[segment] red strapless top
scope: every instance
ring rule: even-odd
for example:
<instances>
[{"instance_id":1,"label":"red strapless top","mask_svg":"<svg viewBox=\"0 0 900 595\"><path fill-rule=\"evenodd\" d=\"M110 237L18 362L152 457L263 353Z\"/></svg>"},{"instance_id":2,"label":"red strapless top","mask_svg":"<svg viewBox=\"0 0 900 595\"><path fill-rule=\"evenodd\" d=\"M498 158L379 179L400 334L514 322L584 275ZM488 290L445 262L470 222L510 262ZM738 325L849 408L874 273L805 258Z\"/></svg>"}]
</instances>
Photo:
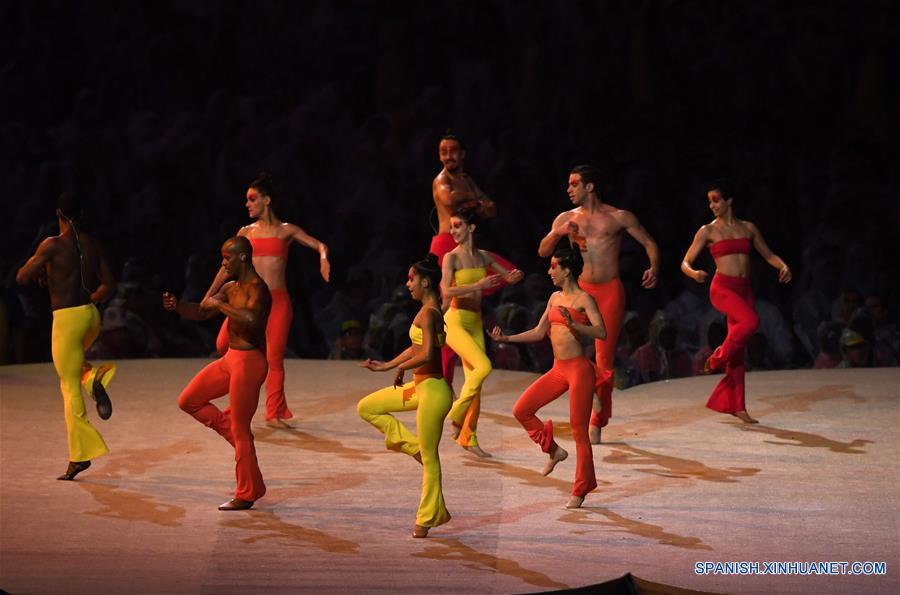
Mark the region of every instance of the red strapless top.
<instances>
[{"instance_id":1,"label":"red strapless top","mask_svg":"<svg viewBox=\"0 0 900 595\"><path fill-rule=\"evenodd\" d=\"M270 237L254 238L248 238L252 247L252 254L254 257L271 256L287 258L289 244L290 240L282 240L277 237Z\"/></svg>"},{"instance_id":2,"label":"red strapless top","mask_svg":"<svg viewBox=\"0 0 900 595\"><path fill-rule=\"evenodd\" d=\"M725 239L714 242L709 247L709 251L715 259L726 255L735 254L750 254L752 243L749 238L736 238L734 239Z\"/></svg>"},{"instance_id":3,"label":"red strapless top","mask_svg":"<svg viewBox=\"0 0 900 595\"><path fill-rule=\"evenodd\" d=\"M573 308L564 307L569 313L573 321L582 324L590 325L590 321L586 313L587 312L571 309ZM565 319L559 311L557 306L550 309L549 318L551 324L567 325Z\"/></svg>"}]
</instances>

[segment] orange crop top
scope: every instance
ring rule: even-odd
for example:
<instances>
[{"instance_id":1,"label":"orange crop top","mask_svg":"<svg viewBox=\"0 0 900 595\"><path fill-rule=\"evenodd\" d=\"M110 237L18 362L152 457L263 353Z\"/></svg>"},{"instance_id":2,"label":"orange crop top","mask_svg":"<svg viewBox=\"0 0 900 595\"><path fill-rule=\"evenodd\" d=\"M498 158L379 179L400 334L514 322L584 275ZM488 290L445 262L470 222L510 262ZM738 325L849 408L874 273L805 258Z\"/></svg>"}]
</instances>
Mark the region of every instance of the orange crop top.
<instances>
[{"instance_id":1,"label":"orange crop top","mask_svg":"<svg viewBox=\"0 0 900 595\"><path fill-rule=\"evenodd\" d=\"M287 258L290 239L283 240L277 237L265 237L257 238L249 237L252 248L252 253L253 257L271 256Z\"/></svg>"},{"instance_id":2,"label":"orange crop top","mask_svg":"<svg viewBox=\"0 0 900 595\"><path fill-rule=\"evenodd\" d=\"M750 254L752 244L750 238L735 238L733 239L725 239L714 242L709 247L709 251L715 259L726 255L735 254Z\"/></svg>"},{"instance_id":3,"label":"orange crop top","mask_svg":"<svg viewBox=\"0 0 900 595\"><path fill-rule=\"evenodd\" d=\"M587 325L591 324L586 312L573 309L568 307L564 307L569 313L573 321L579 323ZM567 326L566 321L562 314L559 311L557 306L550 309L549 318L550 324L557 324Z\"/></svg>"}]
</instances>

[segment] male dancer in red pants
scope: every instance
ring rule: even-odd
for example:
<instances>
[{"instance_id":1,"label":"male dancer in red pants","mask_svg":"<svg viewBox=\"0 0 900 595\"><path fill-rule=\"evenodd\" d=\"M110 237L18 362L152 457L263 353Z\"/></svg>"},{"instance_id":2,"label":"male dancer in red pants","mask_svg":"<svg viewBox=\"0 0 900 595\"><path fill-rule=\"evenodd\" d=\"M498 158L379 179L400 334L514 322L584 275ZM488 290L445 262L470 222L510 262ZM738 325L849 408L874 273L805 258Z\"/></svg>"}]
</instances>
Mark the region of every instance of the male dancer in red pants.
<instances>
[{"instance_id":1,"label":"male dancer in red pants","mask_svg":"<svg viewBox=\"0 0 900 595\"><path fill-rule=\"evenodd\" d=\"M251 243L245 237L237 236L226 241L222 248L222 266L232 280L222 286L218 294L206 298L199 304L179 301L170 293L163 294L163 306L193 320L208 319L220 312L228 317L229 348L225 355L200 371L182 392L178 400L179 407L218 433L235 448L237 486L234 498L219 506L220 510L247 510L266 493L266 488L258 466L250 423L257 408L260 388L267 375L268 367L265 354L265 332L272 301L267 285L253 267ZM230 414L226 415L210 401L229 393Z\"/></svg>"},{"instance_id":2,"label":"male dancer in red pants","mask_svg":"<svg viewBox=\"0 0 900 595\"><path fill-rule=\"evenodd\" d=\"M624 314L625 297L624 288L619 278L619 254L623 232L626 232L643 246L651 265L643 274L642 283L643 288L655 288L659 266L659 252L655 242L633 213L604 203L599 193L600 177L598 170L590 165L578 165L570 171L567 191L570 199L576 208L562 213L555 218L550 232L541 240L538 251L541 257L550 257L560 239L568 235L573 246L579 246L584 260L584 267L579 279L579 285L594 298L606 325L607 335L605 340L595 339L596 359L599 375L606 378L599 389L599 412L596 406L591 418L589 433L591 444L599 444L601 440L601 428L607 425L611 414L611 398L613 382L614 353Z\"/></svg>"}]
</instances>

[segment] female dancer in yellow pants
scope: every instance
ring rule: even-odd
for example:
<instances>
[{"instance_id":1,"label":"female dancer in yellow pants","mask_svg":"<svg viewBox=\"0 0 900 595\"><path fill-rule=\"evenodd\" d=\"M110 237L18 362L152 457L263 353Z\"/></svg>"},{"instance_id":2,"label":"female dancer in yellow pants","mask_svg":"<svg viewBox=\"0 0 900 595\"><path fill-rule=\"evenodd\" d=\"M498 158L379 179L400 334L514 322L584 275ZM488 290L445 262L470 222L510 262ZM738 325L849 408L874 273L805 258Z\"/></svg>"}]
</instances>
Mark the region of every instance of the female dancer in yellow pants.
<instances>
[{"instance_id":1,"label":"female dancer in yellow pants","mask_svg":"<svg viewBox=\"0 0 900 595\"><path fill-rule=\"evenodd\" d=\"M476 433L477 422L480 411L480 396L483 383L492 370L491 364L486 354L481 309L482 291L499 285L502 280L509 284L519 283L524 275L517 269L507 270L497 263L489 252L475 248L474 233L476 226L476 215L474 211L463 209L450 217L450 233L458 245L443 258L441 288L446 312L445 319L447 326L447 345L460 356L463 365L465 380L459 395L448 416L452 424L452 436L462 447L479 456L486 457L491 456L479 447ZM488 268L499 270L501 274L485 275Z\"/></svg>"},{"instance_id":2,"label":"female dancer in yellow pants","mask_svg":"<svg viewBox=\"0 0 900 595\"><path fill-rule=\"evenodd\" d=\"M359 402L358 411L361 418L376 427L384 434L387 449L405 452L423 465L422 492L412 536L419 538L426 537L430 528L446 523L451 517L445 506L441 484L441 469L438 448L445 418L450 408L451 400L450 390L442 375L441 364L441 348L444 343L443 321L436 291L439 286L441 273L435 255L429 254L425 260L417 262L409 269L407 286L413 298L423 304L415 317L409 332L412 345L388 363L368 359L361 365L373 371L397 370L393 385L368 395ZM389 412L416 410L417 437ZM413 369L413 382L403 383L404 371Z\"/></svg>"}]
</instances>

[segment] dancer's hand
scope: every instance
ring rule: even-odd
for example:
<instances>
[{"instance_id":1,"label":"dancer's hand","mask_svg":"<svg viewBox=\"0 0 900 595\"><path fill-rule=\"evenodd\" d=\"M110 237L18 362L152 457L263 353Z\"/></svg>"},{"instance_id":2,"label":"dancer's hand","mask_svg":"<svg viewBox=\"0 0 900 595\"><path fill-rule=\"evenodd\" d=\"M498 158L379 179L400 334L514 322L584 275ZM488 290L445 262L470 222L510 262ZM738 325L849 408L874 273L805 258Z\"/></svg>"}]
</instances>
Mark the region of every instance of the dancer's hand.
<instances>
[{"instance_id":1,"label":"dancer's hand","mask_svg":"<svg viewBox=\"0 0 900 595\"><path fill-rule=\"evenodd\" d=\"M519 282L524 278L524 273L518 269L514 269L508 272L504 277L506 284L513 285Z\"/></svg>"},{"instance_id":2,"label":"dancer's hand","mask_svg":"<svg viewBox=\"0 0 900 595\"><path fill-rule=\"evenodd\" d=\"M655 270L651 267L646 270L643 275L642 282L642 287L649 289L655 287L657 282L657 274Z\"/></svg>"},{"instance_id":3,"label":"dancer's hand","mask_svg":"<svg viewBox=\"0 0 900 595\"><path fill-rule=\"evenodd\" d=\"M708 276L707 272L703 270L696 270L691 277L696 282L701 284L705 282Z\"/></svg>"},{"instance_id":4,"label":"dancer's hand","mask_svg":"<svg viewBox=\"0 0 900 595\"><path fill-rule=\"evenodd\" d=\"M374 360L370 358L359 364L360 366L370 370L378 372L387 370L386 369L384 361Z\"/></svg>"},{"instance_id":5,"label":"dancer's hand","mask_svg":"<svg viewBox=\"0 0 900 595\"><path fill-rule=\"evenodd\" d=\"M571 234L577 234L579 230L579 226L577 222L574 221L574 219L571 219L558 226L554 231L556 235L561 236L567 236Z\"/></svg>"},{"instance_id":6,"label":"dancer's hand","mask_svg":"<svg viewBox=\"0 0 900 595\"><path fill-rule=\"evenodd\" d=\"M490 332L490 336L493 341L500 343L507 342L507 336L504 335L500 326L495 326Z\"/></svg>"},{"instance_id":7,"label":"dancer's hand","mask_svg":"<svg viewBox=\"0 0 900 595\"><path fill-rule=\"evenodd\" d=\"M168 311L175 311L177 308L178 299L170 292L164 292L162 295L162 304L164 309Z\"/></svg>"},{"instance_id":8,"label":"dancer's hand","mask_svg":"<svg viewBox=\"0 0 900 595\"><path fill-rule=\"evenodd\" d=\"M779 274L778 279L780 283L787 283L791 281L792 277L792 273L789 267L785 264L783 268L779 270Z\"/></svg>"},{"instance_id":9,"label":"dancer's hand","mask_svg":"<svg viewBox=\"0 0 900 595\"><path fill-rule=\"evenodd\" d=\"M393 387L401 387L404 383L404 370L398 367L393 381Z\"/></svg>"},{"instance_id":10,"label":"dancer's hand","mask_svg":"<svg viewBox=\"0 0 900 595\"><path fill-rule=\"evenodd\" d=\"M494 288L499 286L503 279L499 274L492 274L485 277L478 282L481 290L485 290Z\"/></svg>"},{"instance_id":11,"label":"dancer's hand","mask_svg":"<svg viewBox=\"0 0 900 595\"><path fill-rule=\"evenodd\" d=\"M330 281L330 263L327 257L320 257L320 273L323 279L326 283Z\"/></svg>"}]
</instances>

